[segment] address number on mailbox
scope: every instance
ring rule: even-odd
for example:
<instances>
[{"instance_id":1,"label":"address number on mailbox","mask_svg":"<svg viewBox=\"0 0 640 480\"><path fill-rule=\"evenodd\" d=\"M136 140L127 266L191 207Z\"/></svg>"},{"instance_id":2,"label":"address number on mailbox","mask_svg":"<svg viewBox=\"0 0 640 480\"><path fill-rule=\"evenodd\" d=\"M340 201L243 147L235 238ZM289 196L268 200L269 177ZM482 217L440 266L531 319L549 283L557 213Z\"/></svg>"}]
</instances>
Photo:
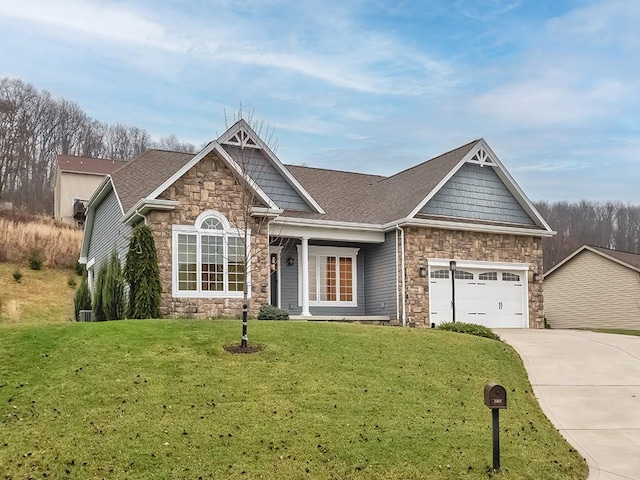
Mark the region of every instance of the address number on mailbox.
<instances>
[{"instance_id":1,"label":"address number on mailbox","mask_svg":"<svg viewBox=\"0 0 640 480\"><path fill-rule=\"evenodd\" d=\"M498 409L507 408L507 393L505 388L501 385L494 383L489 383L485 385L484 392L484 401L486 406L492 409Z\"/></svg>"}]
</instances>

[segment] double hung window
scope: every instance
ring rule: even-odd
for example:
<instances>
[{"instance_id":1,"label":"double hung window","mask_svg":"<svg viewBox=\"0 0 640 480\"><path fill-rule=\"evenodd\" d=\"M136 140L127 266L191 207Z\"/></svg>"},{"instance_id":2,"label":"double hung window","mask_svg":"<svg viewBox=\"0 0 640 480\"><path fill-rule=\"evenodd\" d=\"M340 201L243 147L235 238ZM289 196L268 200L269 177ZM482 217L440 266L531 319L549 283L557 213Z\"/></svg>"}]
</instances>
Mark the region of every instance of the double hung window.
<instances>
[{"instance_id":1,"label":"double hung window","mask_svg":"<svg viewBox=\"0 0 640 480\"><path fill-rule=\"evenodd\" d=\"M245 231L231 228L226 218L220 212L208 211L199 216L194 226L173 225L173 295L180 297L242 297L244 283L249 274L245 264Z\"/></svg>"}]
</instances>

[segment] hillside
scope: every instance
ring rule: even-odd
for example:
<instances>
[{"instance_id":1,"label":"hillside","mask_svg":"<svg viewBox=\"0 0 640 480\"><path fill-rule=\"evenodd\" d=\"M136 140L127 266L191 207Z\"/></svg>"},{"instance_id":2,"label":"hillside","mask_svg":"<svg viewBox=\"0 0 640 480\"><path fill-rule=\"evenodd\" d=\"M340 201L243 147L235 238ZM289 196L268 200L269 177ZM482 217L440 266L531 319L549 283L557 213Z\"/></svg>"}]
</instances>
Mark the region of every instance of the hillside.
<instances>
[{"instance_id":1,"label":"hillside","mask_svg":"<svg viewBox=\"0 0 640 480\"><path fill-rule=\"evenodd\" d=\"M72 321L74 288L68 285L69 279L73 279L77 284L81 279L70 269L55 269L45 268L41 270L30 270L26 264L18 264L0 263L0 324L33 323L56 323ZM19 270L22 274L21 282L14 281L13 274Z\"/></svg>"}]
</instances>

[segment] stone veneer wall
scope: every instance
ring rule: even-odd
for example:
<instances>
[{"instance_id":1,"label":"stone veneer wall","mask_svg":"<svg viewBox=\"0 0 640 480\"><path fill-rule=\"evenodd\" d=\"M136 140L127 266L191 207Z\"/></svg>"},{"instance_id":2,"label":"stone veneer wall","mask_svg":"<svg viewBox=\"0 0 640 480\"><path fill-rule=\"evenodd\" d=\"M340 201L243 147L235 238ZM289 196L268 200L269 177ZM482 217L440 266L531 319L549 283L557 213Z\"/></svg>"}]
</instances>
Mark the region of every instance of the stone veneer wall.
<instances>
[{"instance_id":1,"label":"stone veneer wall","mask_svg":"<svg viewBox=\"0 0 640 480\"><path fill-rule=\"evenodd\" d=\"M443 230L421 227L405 227L406 318L408 323L413 323L417 326L429 326L429 311L428 278L419 277L419 267L427 265L427 258L453 258L458 260L529 263L530 267L528 274L529 298L529 328L544 328L544 320L542 279L543 265L542 243L540 237L496 234L462 231ZM534 282L534 273L539 273L540 281Z\"/></svg>"},{"instance_id":2,"label":"stone veneer wall","mask_svg":"<svg viewBox=\"0 0 640 480\"><path fill-rule=\"evenodd\" d=\"M172 225L176 224L193 226L198 216L206 210L215 210L226 216L233 228L245 229L243 217L243 194L241 186L237 183L231 171L215 153L210 153L158 197L169 200L178 200L181 204L173 211L154 211L147 215L147 223L153 231L162 283L161 312L163 316L204 318L224 316L240 316L242 311L242 299L216 298L178 298L172 296ZM268 284L269 272L267 227L260 219L250 219L252 257L250 261L251 267L251 296L249 304L249 315L256 316L261 306L268 302Z\"/></svg>"}]
</instances>

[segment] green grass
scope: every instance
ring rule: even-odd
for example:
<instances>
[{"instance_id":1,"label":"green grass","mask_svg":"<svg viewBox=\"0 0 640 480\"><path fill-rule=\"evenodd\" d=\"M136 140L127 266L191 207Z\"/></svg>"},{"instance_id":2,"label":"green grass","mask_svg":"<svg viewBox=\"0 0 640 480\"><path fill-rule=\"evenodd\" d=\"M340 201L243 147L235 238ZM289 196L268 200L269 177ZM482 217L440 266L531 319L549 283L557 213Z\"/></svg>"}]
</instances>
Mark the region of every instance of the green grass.
<instances>
[{"instance_id":1,"label":"green grass","mask_svg":"<svg viewBox=\"0 0 640 480\"><path fill-rule=\"evenodd\" d=\"M73 317L73 298L75 291L67 283L70 276L74 277L79 285L80 279L71 269L52 269L32 270L26 265L0 263L0 324L33 323L48 323L71 322ZM13 274L18 268L22 272L22 277L19 282L14 281Z\"/></svg>"},{"instance_id":2,"label":"green grass","mask_svg":"<svg viewBox=\"0 0 640 480\"><path fill-rule=\"evenodd\" d=\"M235 356L223 351L223 345L240 341L239 321L156 320L36 325L0 325L0 478L208 479L212 478L319 479L484 479L491 476L491 413L483 404L483 385L492 380L507 387L509 408L501 412L503 479L586 479L586 462L567 444L540 411L518 357L510 346L488 339L442 331L320 323L254 321L249 324L250 340L266 345L262 353Z\"/></svg>"}]
</instances>

